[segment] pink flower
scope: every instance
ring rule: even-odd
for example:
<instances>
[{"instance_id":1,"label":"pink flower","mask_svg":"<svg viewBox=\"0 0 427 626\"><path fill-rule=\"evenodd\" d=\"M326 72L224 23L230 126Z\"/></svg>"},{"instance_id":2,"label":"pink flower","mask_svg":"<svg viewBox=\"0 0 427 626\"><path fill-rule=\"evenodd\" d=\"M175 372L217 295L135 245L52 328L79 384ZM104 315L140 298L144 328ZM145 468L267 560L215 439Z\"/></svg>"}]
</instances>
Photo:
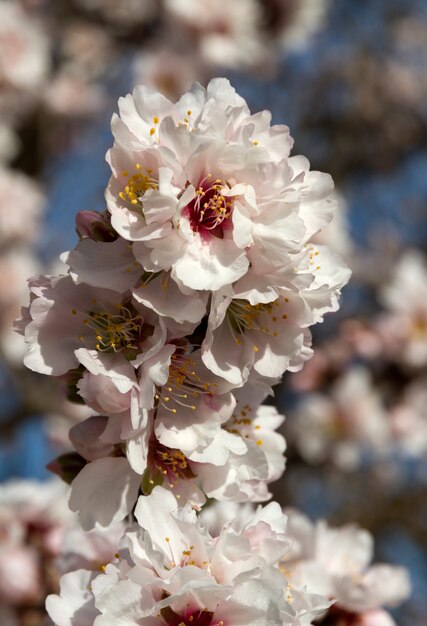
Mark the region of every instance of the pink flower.
<instances>
[{"instance_id":1,"label":"pink flower","mask_svg":"<svg viewBox=\"0 0 427 626\"><path fill-rule=\"evenodd\" d=\"M70 276L52 278L33 279L30 285L32 289L32 300L28 311L30 319L23 326L29 349L24 361L30 369L59 377L82 364L94 374L104 374L110 376L120 391L127 392L132 386L133 370L131 359L137 365L161 347L165 340L166 332L161 320L157 321L149 311L125 294L106 289L93 288L85 284L75 285Z\"/></svg>"},{"instance_id":2,"label":"pink flower","mask_svg":"<svg viewBox=\"0 0 427 626\"><path fill-rule=\"evenodd\" d=\"M96 615L96 625L113 626L118 620L138 623L142 626L172 626L187 621L196 625L237 626L243 623L254 626L305 625L329 605L324 598L304 592L296 592L292 603L287 602L284 591L287 583L277 566L279 560L290 547L285 531L286 519L275 502L241 520L226 523L217 536L212 536L189 505L179 508L174 495L157 486L150 496L139 498L135 512L137 523L125 533L115 559L104 567L104 574L79 570L62 577L60 595L48 597L47 610L57 626L74 625L73 615L79 615L84 624L92 626Z\"/></svg>"},{"instance_id":3,"label":"pink flower","mask_svg":"<svg viewBox=\"0 0 427 626\"><path fill-rule=\"evenodd\" d=\"M289 511L289 522L288 531L293 540L293 548L283 561L283 568L289 577L292 587L299 589L306 587L316 593L322 593L337 602L330 610L333 615L335 610L339 616L341 610L344 618L347 612L365 619L369 625L369 614L375 617L375 612L384 605L392 607L396 606L406 599L411 591L408 575L404 568L382 564L369 565L373 555L373 539L369 533L352 525L348 525L341 528L330 528L323 520L314 524L303 515L295 511ZM379 610L379 623L382 614ZM360 623L365 624L362 618Z\"/></svg>"},{"instance_id":4,"label":"pink flower","mask_svg":"<svg viewBox=\"0 0 427 626\"><path fill-rule=\"evenodd\" d=\"M250 270L259 275L289 265L295 253L299 253L311 236L330 221L334 207L330 194L334 185L327 175L309 171L308 161L301 157L289 157L292 141L286 126L270 126L271 115L267 111L251 115L243 99L238 96L225 79L214 79L205 90L197 84L174 105L154 90L141 86L119 102L120 117L113 117L112 127L117 141L108 156L113 172L107 192L107 203L112 215L112 224L122 237L134 242L134 255L148 272L169 271L179 286L199 290L217 290L242 278Z\"/></svg>"}]
</instances>

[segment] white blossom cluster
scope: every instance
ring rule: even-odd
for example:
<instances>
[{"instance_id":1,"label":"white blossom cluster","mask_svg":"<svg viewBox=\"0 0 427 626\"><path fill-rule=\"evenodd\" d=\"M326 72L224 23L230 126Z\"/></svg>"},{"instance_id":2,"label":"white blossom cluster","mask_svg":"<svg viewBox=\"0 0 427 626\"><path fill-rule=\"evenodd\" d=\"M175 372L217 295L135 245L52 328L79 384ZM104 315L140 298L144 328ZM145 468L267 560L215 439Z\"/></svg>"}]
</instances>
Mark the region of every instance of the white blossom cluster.
<instances>
[{"instance_id":1,"label":"white blossom cluster","mask_svg":"<svg viewBox=\"0 0 427 626\"><path fill-rule=\"evenodd\" d=\"M70 508L78 513L85 536L75 529L73 539L63 542L61 592L49 598L47 608L56 626L237 626L241 624L307 626L315 620L330 620L377 609L391 600L368 589L383 584L367 567L370 556L356 560L360 567L341 587L334 577L334 558L342 559L331 538L331 552L324 561L314 553L306 557L317 562L304 568L294 555L299 537L286 529L287 517L275 502L254 512L248 503L238 511L236 503L266 501L270 496L267 485L281 476L285 465L285 439L276 431L284 419L273 406L261 404L285 371L298 371L312 354L310 327L338 308L339 293L350 273L334 251L312 240L331 221L335 207L330 176L311 170L305 157L289 155L293 144L286 126L271 125L271 115L267 110L253 115L226 79L213 79L205 89L196 83L175 105L151 88L140 86L119 102L119 113L111 120L115 141L106 158L113 172L106 191L107 211L77 214L78 245L61 257L69 272L54 276L39 275L30 280L31 299L18 324L28 346L25 362L31 370L64 379L70 393L95 413L71 429L70 440L75 452L59 458L53 468L71 483ZM406 575L393 572L403 589L391 601L397 603L408 593ZM219 500L225 508L212 507L197 516L207 497ZM337 576L347 580L343 557ZM111 546L122 535L113 559ZM232 520L223 511L235 511Z\"/></svg>"},{"instance_id":2,"label":"white blossom cluster","mask_svg":"<svg viewBox=\"0 0 427 626\"><path fill-rule=\"evenodd\" d=\"M31 305L24 311L21 324L28 346L25 364L37 372L66 378L80 398L98 414L72 429L70 438L83 464L72 485L71 508L79 512L83 527L106 526L125 517L133 509L140 490L148 494L156 483L173 490L181 500L201 507L206 495L220 500L263 501L269 497L267 485L283 473L285 441L276 431L283 419L273 407L260 405L285 370L298 370L311 354L309 327L337 308L340 289L348 281L349 271L330 249L310 243L312 237L331 220L335 204L331 198L332 182L328 175L310 171L306 158L289 156L292 144L287 126L270 126L271 116L267 110L253 115L226 79L214 79L206 89L197 84L174 105L157 92L142 86L118 102L120 114L113 117L114 146L106 156L113 172L106 192L108 214L82 213L76 220L81 242L61 259L70 267L66 276L37 276L30 281Z\"/></svg>"},{"instance_id":3,"label":"white blossom cluster","mask_svg":"<svg viewBox=\"0 0 427 626\"><path fill-rule=\"evenodd\" d=\"M277 503L272 503L242 518L225 523L218 534L209 532L208 527L188 504L181 507L171 492L157 486L150 496L140 496L135 512L136 523L128 528L121 540L119 549L111 563L98 564L98 569L90 569L80 560L80 568L68 572L62 576L60 594L48 596L47 610L57 626L136 624L143 626L192 626L285 625L310 624L312 619L326 610L331 602L324 596L296 590L289 594L287 580L280 570L280 559L289 549L289 537L285 534L286 519Z\"/></svg>"},{"instance_id":4,"label":"white blossom cluster","mask_svg":"<svg viewBox=\"0 0 427 626\"><path fill-rule=\"evenodd\" d=\"M409 595L409 583L406 571L400 567L383 564L371 565L373 542L370 533L352 525L332 529L323 521L314 524L295 510L282 512L277 502L255 509L250 504L214 503L197 516L189 504L182 507L171 492L157 485L150 496L140 496L135 511L136 522L124 529L120 526L83 533L76 528L67 532L58 565L63 574L59 593L50 595L47 600L48 613L57 626L115 626L122 623L131 626L221 626L311 625L358 626L396 626L385 606L396 606Z\"/></svg>"}]
</instances>

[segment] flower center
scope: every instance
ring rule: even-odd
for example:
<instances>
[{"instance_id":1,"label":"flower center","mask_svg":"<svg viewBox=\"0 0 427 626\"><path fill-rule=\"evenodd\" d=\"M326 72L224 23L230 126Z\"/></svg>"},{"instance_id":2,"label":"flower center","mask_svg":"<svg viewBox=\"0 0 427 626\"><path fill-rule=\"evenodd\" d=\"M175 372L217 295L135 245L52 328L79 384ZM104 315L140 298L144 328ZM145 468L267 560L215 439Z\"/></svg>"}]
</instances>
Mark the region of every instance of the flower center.
<instances>
[{"instance_id":1,"label":"flower center","mask_svg":"<svg viewBox=\"0 0 427 626\"><path fill-rule=\"evenodd\" d=\"M276 337L280 333L271 330L268 326L269 321L276 322L277 318L274 314L276 308L280 306L278 300L268 303L260 303L252 306L247 300L239 299L233 299L228 307L226 316L235 342L241 346L243 336L251 331L261 332ZM259 348L255 345L253 345L254 351L258 352Z\"/></svg>"},{"instance_id":2,"label":"flower center","mask_svg":"<svg viewBox=\"0 0 427 626\"><path fill-rule=\"evenodd\" d=\"M126 306L121 305L117 313L113 314L104 311L98 312L91 312L88 319L84 320L84 323L95 331L96 335L96 349L103 352L119 352L125 349L137 350L141 337L141 330L143 322L142 316L136 313Z\"/></svg>"},{"instance_id":3,"label":"flower center","mask_svg":"<svg viewBox=\"0 0 427 626\"><path fill-rule=\"evenodd\" d=\"M159 391L156 395L156 399L164 408L176 414L178 410L174 407L170 407L171 402L183 407L191 409L193 412L197 408L195 404L201 394L213 395L213 388L218 385L215 383L210 383L202 379L196 370L196 360L192 358L189 346L178 345L174 353L171 358L171 364L169 370L169 377L167 383Z\"/></svg>"},{"instance_id":4,"label":"flower center","mask_svg":"<svg viewBox=\"0 0 427 626\"><path fill-rule=\"evenodd\" d=\"M140 164L136 164L137 173L130 175L128 171L123 171L122 176L128 179L124 191L119 192L119 197L123 200L129 202L133 205L137 205L142 206L142 197L144 196L145 192L151 189L158 190L158 181L153 176L153 170L150 168L143 170Z\"/></svg>"},{"instance_id":5,"label":"flower center","mask_svg":"<svg viewBox=\"0 0 427 626\"><path fill-rule=\"evenodd\" d=\"M349 612L333 604L328 610L326 614L317 622L318 626L360 626L360 614Z\"/></svg>"},{"instance_id":6,"label":"flower center","mask_svg":"<svg viewBox=\"0 0 427 626\"><path fill-rule=\"evenodd\" d=\"M160 612L165 623L169 626L224 626L224 622L214 620L214 613L205 609L205 610L186 611L184 615L177 614L171 607L164 607Z\"/></svg>"},{"instance_id":7,"label":"flower center","mask_svg":"<svg viewBox=\"0 0 427 626\"><path fill-rule=\"evenodd\" d=\"M163 475L166 478L173 484L176 480L181 479L185 480L194 478L195 476L192 471L187 458L181 450L168 448L155 440L150 447L149 462L150 466L156 470L159 470Z\"/></svg>"},{"instance_id":8,"label":"flower center","mask_svg":"<svg viewBox=\"0 0 427 626\"><path fill-rule=\"evenodd\" d=\"M224 230L231 227L230 219L233 207L233 199L223 195L222 191L226 185L221 179L210 180L212 176L208 174L200 183L196 191L196 196L184 209L183 214L189 219L191 227L193 231L199 233L204 237L211 235L222 239Z\"/></svg>"}]
</instances>

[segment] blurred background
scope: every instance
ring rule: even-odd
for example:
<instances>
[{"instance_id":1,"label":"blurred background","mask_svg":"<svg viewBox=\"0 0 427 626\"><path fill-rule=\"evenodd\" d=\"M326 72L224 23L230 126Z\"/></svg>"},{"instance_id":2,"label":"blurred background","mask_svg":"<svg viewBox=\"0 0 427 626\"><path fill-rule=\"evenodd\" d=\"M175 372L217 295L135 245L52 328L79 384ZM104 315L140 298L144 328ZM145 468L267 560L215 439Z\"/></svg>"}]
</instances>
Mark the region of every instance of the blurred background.
<instances>
[{"instance_id":1,"label":"blurred background","mask_svg":"<svg viewBox=\"0 0 427 626\"><path fill-rule=\"evenodd\" d=\"M288 467L283 479L272 488L282 505L298 507L313 518L326 517L332 524L355 522L374 533L377 559L409 567L413 588L412 598L392 614L400 626L425 626L427 620L427 112L427 3L423 0L0 0L0 473L0 504L8 514L0 512L0 544L3 554L14 498L9 479L48 479L47 463L67 448L67 430L85 415L83 407L66 402L58 383L22 368L23 342L9 327L26 301L26 278L33 274L59 271L58 253L75 245L74 217L78 210L104 210L103 192L109 176L104 154L111 144L110 119L119 98L139 83L152 85L174 100L196 80L205 84L211 76L227 76L252 110L271 109L274 123L287 123L295 140L294 154L306 154L313 168L333 174L340 215L318 238L339 252L354 271L351 283L344 291L339 311L314 330L315 355L299 374L286 374L274 400L287 417L283 430L288 443ZM0 564L0 624L10 626L37 626L43 622L43 591L49 587L49 567L40 579L40 559L49 559L47 546L40 550L40 519L31 550L37 550L37 572L20 586L14 598L2 596ZM34 482L28 483L36 506L47 507ZM19 572L30 556L22 552Z\"/></svg>"}]
</instances>

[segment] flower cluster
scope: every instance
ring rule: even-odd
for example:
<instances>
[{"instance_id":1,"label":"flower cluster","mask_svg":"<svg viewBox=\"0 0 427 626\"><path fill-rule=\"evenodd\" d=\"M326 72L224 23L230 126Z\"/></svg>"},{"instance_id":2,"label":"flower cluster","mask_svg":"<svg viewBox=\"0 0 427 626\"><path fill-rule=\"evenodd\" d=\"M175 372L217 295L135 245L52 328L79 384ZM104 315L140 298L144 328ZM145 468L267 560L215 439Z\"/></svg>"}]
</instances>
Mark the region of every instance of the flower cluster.
<instances>
[{"instance_id":1,"label":"flower cluster","mask_svg":"<svg viewBox=\"0 0 427 626\"><path fill-rule=\"evenodd\" d=\"M292 540L292 548L285 556L281 563L282 569L294 588L299 589L309 588L312 592L324 595L335 601L319 624L334 624L387 625L393 626L394 622L389 614L383 607L396 607L410 595L410 585L406 570L401 567L378 563L370 565L373 555L373 540L370 534L354 525L347 525L340 528L330 527L322 520L313 524L307 517L296 511L288 511L288 532Z\"/></svg>"},{"instance_id":2,"label":"flower cluster","mask_svg":"<svg viewBox=\"0 0 427 626\"><path fill-rule=\"evenodd\" d=\"M279 566L280 560L289 549L289 538L286 534L286 519L277 503L272 503L263 508L223 525L219 533L211 534L205 524L188 505L180 507L173 494L158 485L149 496L140 496L135 511L136 523L126 531L120 542L120 547L111 562L98 564L98 569L91 569L81 561L75 560L77 568L62 576L60 594L47 597L47 610L57 626L77 626L81 624L103 626L122 623L163 626L219 626L244 624L258 626L310 624L312 619L326 610L330 602L322 596L305 591L291 590Z\"/></svg>"},{"instance_id":3,"label":"flower cluster","mask_svg":"<svg viewBox=\"0 0 427 626\"><path fill-rule=\"evenodd\" d=\"M136 522L125 530L119 541L121 527L107 531L90 531L82 541L74 528L66 537L59 565L63 573L59 593L47 598L48 613L57 626L109 626L119 623L164 626L214 626L247 624L252 625L310 625L314 619L317 625L395 626L393 619L383 606L396 606L409 595L409 582L404 568L383 564L368 565L372 558L373 542L370 533L352 525L330 529L323 520L315 524L296 510L282 511L277 503L254 509L250 504L216 503L203 510L199 517L188 504L182 508L171 492L157 485L150 496L140 496L135 511Z\"/></svg>"},{"instance_id":4,"label":"flower cluster","mask_svg":"<svg viewBox=\"0 0 427 626\"><path fill-rule=\"evenodd\" d=\"M330 605L315 622L320 626L394 626L395 622L383 606L396 607L406 599L411 591L406 570L402 567L378 563L370 565L374 549L373 539L369 532L351 524L337 528L331 527L322 519L315 523L295 509L284 509L289 547L279 562L279 569L287 580L287 591L288 599L305 590L329 598ZM217 503L202 512L201 518L212 534L218 535L223 527L233 521L234 527L243 527L254 513L251 505L237 505L233 503Z\"/></svg>"},{"instance_id":5,"label":"flower cluster","mask_svg":"<svg viewBox=\"0 0 427 626\"><path fill-rule=\"evenodd\" d=\"M159 483L199 507L207 496L222 500L263 501L270 496L266 485L284 472L284 438L275 431L283 420L274 408L260 405L285 370L298 370L311 354L309 327L337 308L340 289L348 281L349 271L326 246L311 244L311 238L331 220L335 204L331 197L332 181L328 175L310 171L307 159L290 155L292 143L287 126L271 126L268 111L253 115L226 79L214 79L206 89L197 84L175 104L143 85L119 102L119 115L113 117L114 146L106 156L113 172L105 194L109 213L82 212L76 224L81 239L75 249L61 257L70 270L62 276L37 276L30 281L31 301L20 323L28 344L25 365L38 372L65 378L72 393L99 414L71 429L71 440L79 458L77 474L72 483L71 508L79 512L83 527L106 526L125 517L133 508L140 491L147 494Z\"/></svg>"}]
</instances>

